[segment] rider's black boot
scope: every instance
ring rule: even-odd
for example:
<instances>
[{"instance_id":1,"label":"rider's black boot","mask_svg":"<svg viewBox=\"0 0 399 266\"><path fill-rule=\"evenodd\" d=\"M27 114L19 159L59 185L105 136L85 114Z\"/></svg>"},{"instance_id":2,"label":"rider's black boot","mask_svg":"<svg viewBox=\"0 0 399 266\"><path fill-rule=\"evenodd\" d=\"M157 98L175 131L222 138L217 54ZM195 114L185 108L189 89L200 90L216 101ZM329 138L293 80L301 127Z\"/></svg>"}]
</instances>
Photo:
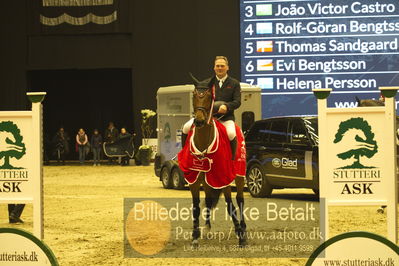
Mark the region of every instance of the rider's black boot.
<instances>
[{"instance_id":1,"label":"rider's black boot","mask_svg":"<svg viewBox=\"0 0 399 266\"><path fill-rule=\"evenodd\" d=\"M232 153L232 160L235 160L236 155L237 143L237 138L235 137L234 139L230 141L230 145Z\"/></svg>"},{"instance_id":2,"label":"rider's black boot","mask_svg":"<svg viewBox=\"0 0 399 266\"><path fill-rule=\"evenodd\" d=\"M182 145L182 149L184 147L188 134L186 134L182 133L181 139L182 143L181 141Z\"/></svg>"}]
</instances>

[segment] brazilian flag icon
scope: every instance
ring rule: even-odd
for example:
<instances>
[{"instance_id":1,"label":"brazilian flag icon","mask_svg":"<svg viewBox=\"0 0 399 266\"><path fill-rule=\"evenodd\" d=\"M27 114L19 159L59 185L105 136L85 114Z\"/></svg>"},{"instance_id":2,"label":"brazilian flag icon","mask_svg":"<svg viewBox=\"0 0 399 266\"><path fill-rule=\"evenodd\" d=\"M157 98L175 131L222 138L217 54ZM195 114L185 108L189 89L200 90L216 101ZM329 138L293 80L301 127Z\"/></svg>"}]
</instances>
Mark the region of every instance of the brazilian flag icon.
<instances>
[{"instance_id":1,"label":"brazilian flag icon","mask_svg":"<svg viewBox=\"0 0 399 266\"><path fill-rule=\"evenodd\" d=\"M258 4L260 5L256 5L256 16L268 16L273 15L272 6L272 4Z\"/></svg>"}]
</instances>

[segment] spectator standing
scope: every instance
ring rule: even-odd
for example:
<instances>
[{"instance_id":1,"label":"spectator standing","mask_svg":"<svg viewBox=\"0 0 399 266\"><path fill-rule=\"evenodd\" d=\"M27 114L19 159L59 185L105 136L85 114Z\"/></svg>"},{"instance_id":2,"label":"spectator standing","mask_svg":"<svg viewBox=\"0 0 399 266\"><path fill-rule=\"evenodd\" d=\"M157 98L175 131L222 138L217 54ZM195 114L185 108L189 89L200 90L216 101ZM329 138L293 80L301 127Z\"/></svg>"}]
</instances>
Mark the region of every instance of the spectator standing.
<instances>
[{"instance_id":1,"label":"spectator standing","mask_svg":"<svg viewBox=\"0 0 399 266\"><path fill-rule=\"evenodd\" d=\"M76 142L78 147L79 157L80 164L84 164L85 160L86 152L86 146L88 143L88 138L83 128L80 128L76 136Z\"/></svg>"},{"instance_id":2,"label":"spectator standing","mask_svg":"<svg viewBox=\"0 0 399 266\"><path fill-rule=\"evenodd\" d=\"M100 165L100 157L102 145L103 140L101 135L97 129L95 129L91 138L91 147L93 154L93 166L97 166Z\"/></svg>"},{"instance_id":3,"label":"spectator standing","mask_svg":"<svg viewBox=\"0 0 399 266\"><path fill-rule=\"evenodd\" d=\"M119 139L128 138L132 137L130 136L132 135L128 132L127 132L126 128L122 127L124 128L121 128L121 131L119 135ZM129 165L129 156L126 155L121 158L121 166L125 166Z\"/></svg>"}]
</instances>

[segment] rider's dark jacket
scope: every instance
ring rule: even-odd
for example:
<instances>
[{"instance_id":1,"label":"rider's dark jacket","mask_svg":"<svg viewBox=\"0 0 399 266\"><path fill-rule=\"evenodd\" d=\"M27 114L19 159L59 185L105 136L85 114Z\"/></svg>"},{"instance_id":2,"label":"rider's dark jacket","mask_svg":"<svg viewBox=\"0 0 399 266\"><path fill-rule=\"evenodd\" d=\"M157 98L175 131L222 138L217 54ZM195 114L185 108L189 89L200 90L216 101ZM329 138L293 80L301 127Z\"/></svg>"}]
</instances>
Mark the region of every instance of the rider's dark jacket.
<instances>
[{"instance_id":1,"label":"rider's dark jacket","mask_svg":"<svg viewBox=\"0 0 399 266\"><path fill-rule=\"evenodd\" d=\"M214 77L208 79L210 84L215 85L215 101L224 101L227 107L228 111L220 120L224 121L231 120L235 121L234 110L238 108L241 104L241 89L239 81L229 76L228 75L221 88L219 87L219 83L215 75ZM216 117L221 117L221 114L217 114Z\"/></svg>"}]
</instances>

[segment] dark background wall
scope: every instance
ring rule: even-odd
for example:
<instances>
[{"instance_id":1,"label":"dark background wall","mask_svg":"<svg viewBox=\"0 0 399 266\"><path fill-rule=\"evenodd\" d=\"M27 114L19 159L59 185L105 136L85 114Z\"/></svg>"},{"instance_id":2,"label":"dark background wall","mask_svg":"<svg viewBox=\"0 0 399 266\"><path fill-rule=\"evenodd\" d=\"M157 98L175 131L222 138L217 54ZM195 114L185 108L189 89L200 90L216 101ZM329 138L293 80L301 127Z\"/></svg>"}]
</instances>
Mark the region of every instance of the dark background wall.
<instances>
[{"instance_id":1,"label":"dark background wall","mask_svg":"<svg viewBox=\"0 0 399 266\"><path fill-rule=\"evenodd\" d=\"M28 0L0 1L0 10L8 16L0 16L0 110L20 110L30 108L25 95L26 91L44 91L48 93L44 102L45 115L44 120L46 134L53 135L61 124L73 137L80 126L90 131L95 128L104 129L109 121L114 121L118 127L126 126L140 135L140 110L144 108L156 109L156 92L159 87L173 85L190 83L188 72L192 72L200 79L204 79L213 74L213 60L216 55L226 55L230 60L230 75L239 78L239 2L235 0L177 0L161 1L129 0L115 0L121 7L121 15L126 23L113 32L90 31L91 25L86 25L83 32L50 33L32 30L32 25L38 21L38 14L32 11L32 3Z\"/></svg>"}]
</instances>

